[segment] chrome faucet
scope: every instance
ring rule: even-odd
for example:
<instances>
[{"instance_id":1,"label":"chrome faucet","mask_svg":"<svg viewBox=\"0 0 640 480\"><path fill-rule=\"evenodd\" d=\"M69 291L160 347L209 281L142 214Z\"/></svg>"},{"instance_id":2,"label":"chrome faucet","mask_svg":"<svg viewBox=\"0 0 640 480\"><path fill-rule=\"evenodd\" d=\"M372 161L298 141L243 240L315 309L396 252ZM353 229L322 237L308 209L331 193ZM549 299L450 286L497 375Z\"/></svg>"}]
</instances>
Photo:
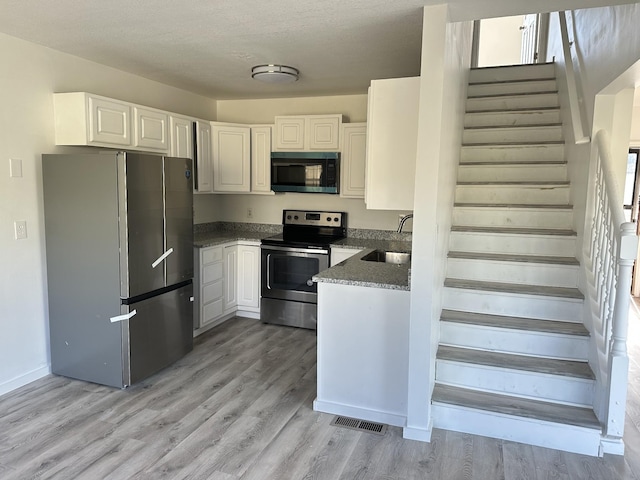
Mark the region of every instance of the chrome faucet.
<instances>
[{"instance_id":1,"label":"chrome faucet","mask_svg":"<svg viewBox=\"0 0 640 480\"><path fill-rule=\"evenodd\" d=\"M398 225L397 233L401 233L402 231L402 229L405 223L408 219L413 218L413 214L408 214L403 216L402 216L399 222L399 227Z\"/></svg>"}]
</instances>

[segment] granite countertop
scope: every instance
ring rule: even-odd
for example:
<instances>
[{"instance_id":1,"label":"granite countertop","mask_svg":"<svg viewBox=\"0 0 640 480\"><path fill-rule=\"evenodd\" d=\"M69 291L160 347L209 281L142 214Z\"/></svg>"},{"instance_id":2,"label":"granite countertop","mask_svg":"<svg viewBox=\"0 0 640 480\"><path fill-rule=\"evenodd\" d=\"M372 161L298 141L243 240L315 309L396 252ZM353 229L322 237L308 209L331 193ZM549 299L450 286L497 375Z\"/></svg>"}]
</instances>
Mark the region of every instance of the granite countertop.
<instances>
[{"instance_id":1,"label":"granite countertop","mask_svg":"<svg viewBox=\"0 0 640 480\"><path fill-rule=\"evenodd\" d=\"M224 222L215 222L213 223L198 224L194 226L194 246L200 248L215 246L234 241L246 241L259 242L264 238L280 233L282 229L281 225L246 223Z\"/></svg>"},{"instance_id":2,"label":"granite countertop","mask_svg":"<svg viewBox=\"0 0 640 480\"><path fill-rule=\"evenodd\" d=\"M229 242L242 240L259 242L264 238L273 235L272 233L260 232L248 230L236 230L232 231L202 232L194 233L194 246L200 248L215 246Z\"/></svg>"},{"instance_id":3,"label":"granite countertop","mask_svg":"<svg viewBox=\"0 0 640 480\"><path fill-rule=\"evenodd\" d=\"M332 245L344 248L365 249L355 255L314 276L313 280L317 282L334 283L348 285L401 290L410 290L409 274L410 264L399 265L361 260L365 255L377 249L381 250L411 252L411 242L398 240L359 239L347 238Z\"/></svg>"}]
</instances>

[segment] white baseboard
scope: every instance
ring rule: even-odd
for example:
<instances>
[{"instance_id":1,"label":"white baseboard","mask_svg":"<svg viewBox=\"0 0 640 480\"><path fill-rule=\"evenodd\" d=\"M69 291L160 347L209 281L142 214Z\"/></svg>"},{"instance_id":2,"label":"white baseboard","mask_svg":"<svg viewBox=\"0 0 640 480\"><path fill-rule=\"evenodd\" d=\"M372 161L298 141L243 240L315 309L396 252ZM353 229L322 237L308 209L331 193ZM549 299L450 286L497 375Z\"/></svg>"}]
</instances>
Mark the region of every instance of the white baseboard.
<instances>
[{"instance_id":1,"label":"white baseboard","mask_svg":"<svg viewBox=\"0 0 640 480\"><path fill-rule=\"evenodd\" d=\"M236 313L237 316L245 318L255 319L259 320L260 318L260 313L259 308L257 311L249 310L245 310L239 309Z\"/></svg>"},{"instance_id":2,"label":"white baseboard","mask_svg":"<svg viewBox=\"0 0 640 480\"><path fill-rule=\"evenodd\" d=\"M10 392L25 385L41 378L51 373L51 369L50 365L45 365L45 366L38 368L4 383L0 384L0 396Z\"/></svg>"},{"instance_id":3,"label":"white baseboard","mask_svg":"<svg viewBox=\"0 0 640 480\"><path fill-rule=\"evenodd\" d=\"M603 436L600 441L600 450L599 455L602 456L605 454L624 456L625 445L623 440L619 438L610 438Z\"/></svg>"},{"instance_id":4,"label":"white baseboard","mask_svg":"<svg viewBox=\"0 0 640 480\"><path fill-rule=\"evenodd\" d=\"M320 412L344 416L401 427L406 426L406 416L385 412L373 410L330 402L315 399L313 403L313 409Z\"/></svg>"},{"instance_id":5,"label":"white baseboard","mask_svg":"<svg viewBox=\"0 0 640 480\"><path fill-rule=\"evenodd\" d=\"M425 429L413 427L404 427L403 432L403 437L404 439L420 441L430 443L433 427L432 421L430 420L428 427Z\"/></svg>"}]
</instances>

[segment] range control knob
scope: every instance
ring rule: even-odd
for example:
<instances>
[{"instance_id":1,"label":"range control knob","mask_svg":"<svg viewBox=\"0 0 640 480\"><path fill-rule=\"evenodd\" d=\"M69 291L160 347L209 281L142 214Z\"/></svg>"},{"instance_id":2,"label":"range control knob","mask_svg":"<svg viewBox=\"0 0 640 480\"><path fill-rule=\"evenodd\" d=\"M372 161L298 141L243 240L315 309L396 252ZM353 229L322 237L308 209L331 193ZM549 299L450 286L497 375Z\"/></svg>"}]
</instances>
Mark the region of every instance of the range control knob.
<instances>
[{"instance_id":1,"label":"range control knob","mask_svg":"<svg viewBox=\"0 0 640 480\"><path fill-rule=\"evenodd\" d=\"M298 220L299 218L296 214L294 217L294 220Z\"/></svg>"},{"instance_id":2,"label":"range control knob","mask_svg":"<svg viewBox=\"0 0 640 480\"><path fill-rule=\"evenodd\" d=\"M334 220L335 222L339 222L339 218L337 217L335 217Z\"/></svg>"},{"instance_id":3,"label":"range control knob","mask_svg":"<svg viewBox=\"0 0 640 480\"><path fill-rule=\"evenodd\" d=\"M326 221L327 219L327 222L331 222L331 217L327 217Z\"/></svg>"},{"instance_id":4,"label":"range control knob","mask_svg":"<svg viewBox=\"0 0 640 480\"><path fill-rule=\"evenodd\" d=\"M287 219L290 220L291 220L292 216L291 218L291 215L287 215Z\"/></svg>"}]
</instances>

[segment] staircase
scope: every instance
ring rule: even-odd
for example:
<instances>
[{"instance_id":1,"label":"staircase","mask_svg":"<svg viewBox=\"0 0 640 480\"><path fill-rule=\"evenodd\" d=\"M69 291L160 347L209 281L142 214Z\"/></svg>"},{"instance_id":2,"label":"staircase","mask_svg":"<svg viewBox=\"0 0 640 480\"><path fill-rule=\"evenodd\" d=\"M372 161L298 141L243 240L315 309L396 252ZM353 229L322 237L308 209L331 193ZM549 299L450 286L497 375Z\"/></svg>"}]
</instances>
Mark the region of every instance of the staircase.
<instances>
[{"instance_id":1,"label":"staircase","mask_svg":"<svg viewBox=\"0 0 640 480\"><path fill-rule=\"evenodd\" d=\"M590 455L599 454L601 426L592 409L595 377L588 363L589 335L582 323L584 295L577 289L579 264L576 258L576 237L567 171L554 64L542 64L475 69L471 71L449 250L441 320L441 337L436 359L436 383L432 398L433 426Z\"/></svg>"}]
</instances>

